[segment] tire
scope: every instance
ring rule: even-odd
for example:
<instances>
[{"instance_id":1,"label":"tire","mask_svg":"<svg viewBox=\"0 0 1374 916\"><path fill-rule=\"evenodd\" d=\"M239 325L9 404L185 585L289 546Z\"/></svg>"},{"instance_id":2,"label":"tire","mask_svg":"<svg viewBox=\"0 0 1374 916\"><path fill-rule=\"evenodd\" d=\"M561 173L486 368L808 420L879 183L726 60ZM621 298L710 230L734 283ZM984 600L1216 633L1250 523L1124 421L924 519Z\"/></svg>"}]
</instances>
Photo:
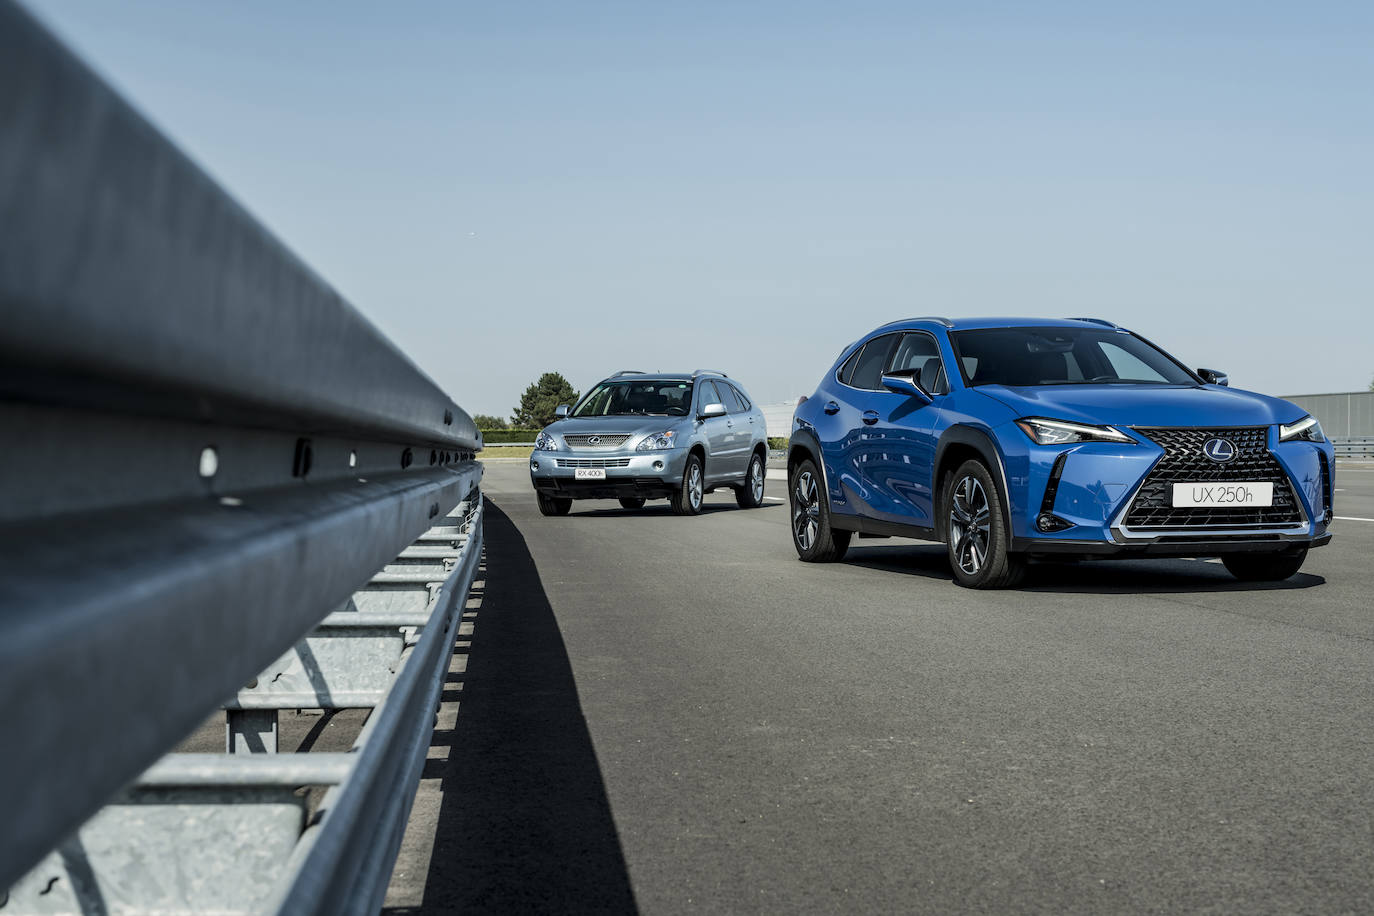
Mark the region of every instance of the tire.
<instances>
[{"instance_id":1,"label":"tire","mask_svg":"<svg viewBox=\"0 0 1374 916\"><path fill-rule=\"evenodd\" d=\"M622 508L629 510L637 510L642 508L646 504L646 499L642 497L622 497L618 500Z\"/></svg>"},{"instance_id":2,"label":"tire","mask_svg":"<svg viewBox=\"0 0 1374 916\"><path fill-rule=\"evenodd\" d=\"M572 503L571 498L564 498L548 496L542 493L536 493L539 510L543 516L566 516L570 511Z\"/></svg>"},{"instance_id":3,"label":"tire","mask_svg":"<svg viewBox=\"0 0 1374 916\"><path fill-rule=\"evenodd\" d=\"M848 549L852 535L850 531L832 529L823 478L812 460L806 459L796 466L789 478L789 505L793 543L799 557L803 562L833 562L842 559Z\"/></svg>"},{"instance_id":4,"label":"tire","mask_svg":"<svg viewBox=\"0 0 1374 916\"><path fill-rule=\"evenodd\" d=\"M966 588L991 589L1012 587L1019 583L1025 572L1025 560L1009 552L1006 512L990 472L982 462L969 459L952 474L947 476L941 494L941 514L945 521L945 538L950 564L956 583Z\"/></svg>"},{"instance_id":5,"label":"tire","mask_svg":"<svg viewBox=\"0 0 1374 916\"><path fill-rule=\"evenodd\" d=\"M750 460L744 483L736 488L735 494L738 506L746 509L759 508L763 503L766 474L763 458L759 454L755 453Z\"/></svg>"},{"instance_id":6,"label":"tire","mask_svg":"<svg viewBox=\"0 0 1374 916\"><path fill-rule=\"evenodd\" d=\"M1296 574L1304 563L1308 550L1304 547L1292 554L1231 554L1222 556L1222 563L1233 576L1241 581L1274 582L1285 580Z\"/></svg>"},{"instance_id":7,"label":"tire","mask_svg":"<svg viewBox=\"0 0 1374 916\"><path fill-rule=\"evenodd\" d=\"M681 483L670 496L670 503L673 513L680 515L695 515L700 513L704 496L704 473L701 459L696 453L690 453L687 458Z\"/></svg>"}]
</instances>

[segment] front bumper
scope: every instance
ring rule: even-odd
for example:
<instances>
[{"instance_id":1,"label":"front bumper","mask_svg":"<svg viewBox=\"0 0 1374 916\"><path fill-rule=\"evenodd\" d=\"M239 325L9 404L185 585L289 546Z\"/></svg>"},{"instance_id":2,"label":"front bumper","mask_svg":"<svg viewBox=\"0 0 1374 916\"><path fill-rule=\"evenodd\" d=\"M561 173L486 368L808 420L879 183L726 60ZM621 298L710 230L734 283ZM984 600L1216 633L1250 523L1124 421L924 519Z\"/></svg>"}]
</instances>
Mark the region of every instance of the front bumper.
<instances>
[{"instance_id":1,"label":"front bumper","mask_svg":"<svg viewBox=\"0 0 1374 916\"><path fill-rule=\"evenodd\" d=\"M531 483L537 491L547 495L574 499L665 498L680 487L687 454L684 448L649 452L583 450L533 451L530 460ZM580 480L575 476L579 467L601 468L606 472L603 480Z\"/></svg>"},{"instance_id":2,"label":"front bumper","mask_svg":"<svg viewBox=\"0 0 1374 916\"><path fill-rule=\"evenodd\" d=\"M1267 444L1259 444L1276 462L1292 491L1294 515L1281 523L1269 523L1148 526L1127 524L1132 506L1165 452L1156 444L1132 429L1138 444L1091 443L1054 447L1035 446L1009 435L1002 440L1022 449L1005 456L1012 513L1011 550L1029 555L1098 557L1109 556L1199 557L1241 552L1282 554L1329 543L1328 525L1332 515L1334 448L1328 443L1278 442L1276 429L1270 428ZM1041 531L1037 522L1046 514L1052 515L1057 530Z\"/></svg>"}]
</instances>

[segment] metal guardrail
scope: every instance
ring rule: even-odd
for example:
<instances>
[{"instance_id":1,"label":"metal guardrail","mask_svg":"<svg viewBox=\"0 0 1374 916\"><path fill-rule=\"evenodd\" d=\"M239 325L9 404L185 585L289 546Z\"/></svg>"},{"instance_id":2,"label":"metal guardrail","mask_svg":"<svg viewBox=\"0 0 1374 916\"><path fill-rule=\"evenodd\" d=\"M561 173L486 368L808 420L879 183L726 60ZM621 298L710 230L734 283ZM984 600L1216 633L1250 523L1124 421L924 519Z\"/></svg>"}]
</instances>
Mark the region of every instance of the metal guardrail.
<instances>
[{"instance_id":1,"label":"metal guardrail","mask_svg":"<svg viewBox=\"0 0 1374 916\"><path fill-rule=\"evenodd\" d=\"M1336 456L1350 458L1354 457L1369 458L1374 458L1374 437L1344 437L1332 439L1335 450Z\"/></svg>"},{"instance_id":2,"label":"metal guardrail","mask_svg":"<svg viewBox=\"0 0 1374 916\"><path fill-rule=\"evenodd\" d=\"M155 908L162 897L123 853L148 837L182 837L163 859L191 895L167 907L193 911L207 904L193 893L202 878L223 892L208 906L222 913L274 905L292 912L374 911L386 883L419 771L452 635L481 547L479 435L469 416L363 318L11 0L0 0L0 493L0 813L0 914L55 906L59 884L88 906ZM275 701L303 705L375 707L353 755L273 755ZM227 706L228 755L207 760L160 759L214 710ZM36 904L20 892L54 849L60 870ZM305 784L333 784L307 825L291 790ZM269 868L254 880L227 885L209 880L254 864ZM288 698L261 686L267 671L301 688ZM358 655L339 651L328 635L349 628ZM125 845L101 846L103 823L115 823ZM267 822L276 846L247 842Z\"/></svg>"}]
</instances>

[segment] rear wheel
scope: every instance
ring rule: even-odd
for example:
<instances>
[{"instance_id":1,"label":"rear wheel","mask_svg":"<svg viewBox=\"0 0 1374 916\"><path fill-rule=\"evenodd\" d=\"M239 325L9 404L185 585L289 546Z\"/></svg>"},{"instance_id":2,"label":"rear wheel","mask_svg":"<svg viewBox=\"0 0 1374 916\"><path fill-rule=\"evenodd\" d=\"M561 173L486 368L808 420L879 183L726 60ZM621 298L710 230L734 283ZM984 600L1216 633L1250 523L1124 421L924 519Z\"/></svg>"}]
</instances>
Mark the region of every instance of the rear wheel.
<instances>
[{"instance_id":1,"label":"rear wheel","mask_svg":"<svg viewBox=\"0 0 1374 916\"><path fill-rule=\"evenodd\" d=\"M745 481L742 485L736 488L736 494L737 504L742 508L756 508L762 505L765 486L765 471L763 458L759 454L755 453L750 461Z\"/></svg>"},{"instance_id":2,"label":"rear wheel","mask_svg":"<svg viewBox=\"0 0 1374 916\"><path fill-rule=\"evenodd\" d=\"M542 493L536 493L539 511L545 516L564 516L570 512L572 502L571 498L564 498L549 496Z\"/></svg>"},{"instance_id":3,"label":"rear wheel","mask_svg":"<svg viewBox=\"0 0 1374 916\"><path fill-rule=\"evenodd\" d=\"M620 505L625 509L630 510L637 510L643 507L646 501L644 497L623 497L618 500Z\"/></svg>"},{"instance_id":4,"label":"rear wheel","mask_svg":"<svg viewBox=\"0 0 1374 916\"><path fill-rule=\"evenodd\" d=\"M704 496L704 478L701 458L696 453L690 453L687 458L682 480L678 487L670 496L670 502L673 512L679 515L694 515L700 513Z\"/></svg>"},{"instance_id":5,"label":"rear wheel","mask_svg":"<svg viewBox=\"0 0 1374 916\"><path fill-rule=\"evenodd\" d=\"M1025 562L1008 551L1005 510L989 471L980 461L970 460L963 463L946 481L941 501L946 520L945 533L950 564L956 581L961 586L980 589L1006 588L1016 585L1024 574Z\"/></svg>"},{"instance_id":6,"label":"rear wheel","mask_svg":"<svg viewBox=\"0 0 1374 916\"><path fill-rule=\"evenodd\" d=\"M853 533L846 530L836 530L831 527L828 504L821 476L813 461L806 459L794 468L789 483L789 501L791 513L791 526L794 545L800 559L807 562L831 562L839 560L845 555Z\"/></svg>"},{"instance_id":7,"label":"rear wheel","mask_svg":"<svg viewBox=\"0 0 1374 916\"><path fill-rule=\"evenodd\" d=\"M1308 549L1304 547L1292 554L1234 554L1222 556L1223 565L1236 578L1243 581L1282 581L1296 574L1304 563Z\"/></svg>"}]
</instances>

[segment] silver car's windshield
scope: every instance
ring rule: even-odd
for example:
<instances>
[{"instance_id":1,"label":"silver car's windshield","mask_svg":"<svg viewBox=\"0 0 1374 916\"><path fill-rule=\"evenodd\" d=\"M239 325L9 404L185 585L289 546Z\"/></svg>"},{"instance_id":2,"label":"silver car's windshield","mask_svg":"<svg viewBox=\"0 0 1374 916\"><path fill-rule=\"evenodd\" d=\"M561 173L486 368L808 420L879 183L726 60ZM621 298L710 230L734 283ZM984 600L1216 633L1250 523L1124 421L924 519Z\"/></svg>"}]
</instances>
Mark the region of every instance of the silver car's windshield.
<instances>
[{"instance_id":1,"label":"silver car's windshield","mask_svg":"<svg viewBox=\"0 0 1374 916\"><path fill-rule=\"evenodd\" d=\"M686 416L691 412L693 385L690 381L634 378L604 381L595 387L572 411L572 417L592 417L630 415Z\"/></svg>"}]
</instances>

